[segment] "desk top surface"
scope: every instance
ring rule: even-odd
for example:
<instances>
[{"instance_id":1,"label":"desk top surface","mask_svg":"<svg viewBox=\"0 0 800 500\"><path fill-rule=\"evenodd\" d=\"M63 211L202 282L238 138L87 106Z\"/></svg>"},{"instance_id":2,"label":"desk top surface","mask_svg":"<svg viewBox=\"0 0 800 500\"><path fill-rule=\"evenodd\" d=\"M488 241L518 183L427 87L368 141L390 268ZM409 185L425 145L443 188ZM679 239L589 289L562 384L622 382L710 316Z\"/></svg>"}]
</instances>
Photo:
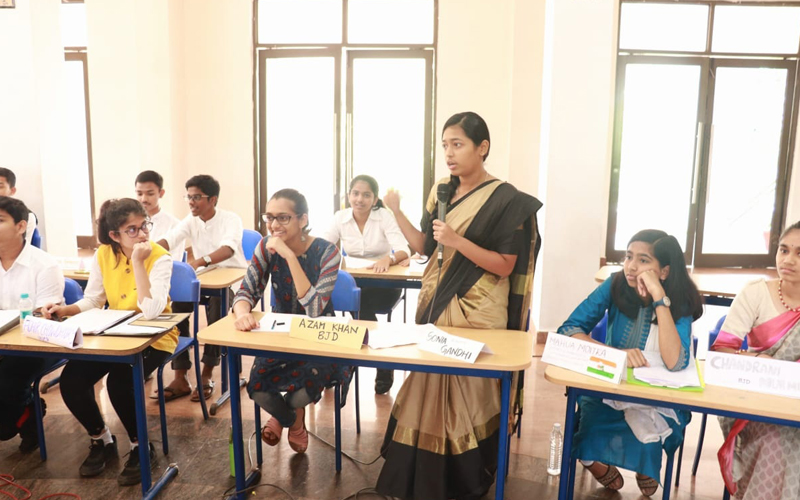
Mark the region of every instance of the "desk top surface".
<instances>
[{"instance_id":1,"label":"desk top surface","mask_svg":"<svg viewBox=\"0 0 800 500\"><path fill-rule=\"evenodd\" d=\"M223 289L243 279L246 273L246 268L219 268L212 269L199 275L198 278L201 284L201 288L212 289Z\"/></svg>"},{"instance_id":2,"label":"desk top surface","mask_svg":"<svg viewBox=\"0 0 800 500\"><path fill-rule=\"evenodd\" d=\"M800 400L752 392L707 385L702 392L693 392L633 385L625 383L615 384L598 380L591 377L549 364L545 371L545 378L555 384L613 394L657 400L654 404L659 401L698 406L703 408L731 411L800 422ZM703 369L702 361L699 368Z\"/></svg>"},{"instance_id":3,"label":"desk top surface","mask_svg":"<svg viewBox=\"0 0 800 500\"><path fill-rule=\"evenodd\" d=\"M690 271L692 278L702 295L711 295L734 298L748 282L761 278L772 279L778 278L776 270L763 268L743 269L717 268L696 268ZM599 283L603 282L613 273L623 269L618 265L607 265L600 268L595 275L595 280Z\"/></svg>"},{"instance_id":4,"label":"desk top surface","mask_svg":"<svg viewBox=\"0 0 800 500\"><path fill-rule=\"evenodd\" d=\"M150 337L125 337L84 335L84 344L82 348L76 349L69 349L23 336L20 325L0 335L0 349L18 351L74 353L104 355L114 355L121 356L135 354L143 350L161 338L163 334Z\"/></svg>"},{"instance_id":5,"label":"desk top surface","mask_svg":"<svg viewBox=\"0 0 800 500\"><path fill-rule=\"evenodd\" d=\"M480 354L475 363L470 364L419 350L415 344L382 349L372 349L364 345L360 350L351 349L298 339L290 338L288 333L266 332L242 332L234 329L234 315L229 315L199 332L198 337L202 342L225 346L268 350L272 352L281 352L333 357L346 359L401 363L418 365L508 371L524 370L531 365L532 358L533 336L528 332L508 330L481 330L444 327L442 329L454 335L485 342L494 353L490 355L485 353ZM350 321L355 324L373 327L378 323L365 321ZM257 320L265 313L253 312ZM393 328L403 325L393 324Z\"/></svg>"},{"instance_id":6,"label":"desk top surface","mask_svg":"<svg viewBox=\"0 0 800 500\"><path fill-rule=\"evenodd\" d=\"M349 269L343 266L343 269L349 273L355 278L360 279L372 279L395 280L421 280L423 275L422 271L414 270L409 266L392 265L385 273L377 273L370 269L365 268L353 269Z\"/></svg>"}]
</instances>

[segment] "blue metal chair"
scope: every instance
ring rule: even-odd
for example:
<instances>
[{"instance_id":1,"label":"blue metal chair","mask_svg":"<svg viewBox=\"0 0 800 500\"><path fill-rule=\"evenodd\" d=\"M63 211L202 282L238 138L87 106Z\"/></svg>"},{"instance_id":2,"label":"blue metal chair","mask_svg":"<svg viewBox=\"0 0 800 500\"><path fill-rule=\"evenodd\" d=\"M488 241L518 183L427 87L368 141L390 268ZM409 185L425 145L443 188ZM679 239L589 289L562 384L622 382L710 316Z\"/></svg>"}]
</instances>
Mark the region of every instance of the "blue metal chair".
<instances>
[{"instance_id":1,"label":"blue metal chair","mask_svg":"<svg viewBox=\"0 0 800 500\"><path fill-rule=\"evenodd\" d=\"M256 247L262 238L262 234L254 230L244 229L243 232L242 243L243 253L246 260L250 261L252 258Z\"/></svg>"},{"instance_id":2,"label":"blue metal chair","mask_svg":"<svg viewBox=\"0 0 800 500\"><path fill-rule=\"evenodd\" d=\"M193 303L193 331L191 337L178 337L178 344L174 352L159 367L157 371L158 398L159 402L161 422L162 444L163 453L167 455L169 451L168 441L163 376L164 368L180 354L188 349L193 347L195 373L198 384L202 379L201 374L199 352L199 345L197 338L199 321L200 282L191 266L182 262L173 261L173 269L170 288L170 297L173 301ZM200 402L204 418L206 421L209 417L205 399L201 397Z\"/></svg>"},{"instance_id":3,"label":"blue metal chair","mask_svg":"<svg viewBox=\"0 0 800 500\"><path fill-rule=\"evenodd\" d=\"M39 373L33 384L33 388L39 387L42 394L46 393L49 388L59 384L60 377L57 377L45 383L41 383L41 379L45 376L62 367L67 363L67 359L61 359ZM43 425L43 411L41 398L34 396L34 408L37 420L37 429L40 451L40 456L43 461L47 460L45 437ZM65 305L71 305L83 298L83 291L79 284L74 280L69 278L65 278L64 301Z\"/></svg>"},{"instance_id":4,"label":"blue metal chair","mask_svg":"<svg viewBox=\"0 0 800 500\"><path fill-rule=\"evenodd\" d=\"M31 238L31 244L36 247L41 249L41 243L42 245L41 237L40 233L37 226L37 228L34 228Z\"/></svg>"}]
</instances>

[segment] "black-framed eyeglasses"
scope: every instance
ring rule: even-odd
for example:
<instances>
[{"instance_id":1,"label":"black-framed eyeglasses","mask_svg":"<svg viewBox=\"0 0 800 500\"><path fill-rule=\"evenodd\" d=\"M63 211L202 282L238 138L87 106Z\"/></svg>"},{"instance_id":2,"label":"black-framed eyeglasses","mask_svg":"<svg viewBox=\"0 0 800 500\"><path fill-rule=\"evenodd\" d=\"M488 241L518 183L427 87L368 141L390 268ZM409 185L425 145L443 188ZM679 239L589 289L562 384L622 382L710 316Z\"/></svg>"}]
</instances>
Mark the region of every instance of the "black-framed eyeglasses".
<instances>
[{"instance_id":1,"label":"black-framed eyeglasses","mask_svg":"<svg viewBox=\"0 0 800 500\"><path fill-rule=\"evenodd\" d=\"M189 202L190 201L198 202L199 201L203 198L210 198L210 196L208 195L195 194L193 195L186 195L183 197L185 201Z\"/></svg>"},{"instance_id":2,"label":"black-framed eyeglasses","mask_svg":"<svg viewBox=\"0 0 800 500\"><path fill-rule=\"evenodd\" d=\"M294 216L289 214L280 214L276 216L269 214L262 214L262 220L271 225L276 219L280 225L287 225Z\"/></svg>"},{"instance_id":3,"label":"black-framed eyeglasses","mask_svg":"<svg viewBox=\"0 0 800 500\"><path fill-rule=\"evenodd\" d=\"M119 234L123 232L129 236L133 238L137 236L141 230L148 236L153 227L153 222L147 221L139 227L134 226L130 226L122 231L115 231Z\"/></svg>"}]
</instances>

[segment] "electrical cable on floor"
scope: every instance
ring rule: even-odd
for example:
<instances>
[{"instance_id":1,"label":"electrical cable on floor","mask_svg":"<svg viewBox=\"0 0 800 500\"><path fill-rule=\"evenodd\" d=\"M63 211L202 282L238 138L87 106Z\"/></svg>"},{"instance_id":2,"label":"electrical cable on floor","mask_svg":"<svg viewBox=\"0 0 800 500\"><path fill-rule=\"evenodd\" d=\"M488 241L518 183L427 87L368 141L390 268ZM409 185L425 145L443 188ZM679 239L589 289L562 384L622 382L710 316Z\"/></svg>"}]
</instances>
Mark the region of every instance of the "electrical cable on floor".
<instances>
[{"instance_id":1,"label":"electrical cable on floor","mask_svg":"<svg viewBox=\"0 0 800 500\"><path fill-rule=\"evenodd\" d=\"M240 490L236 490L234 486L225 491L222 495L221 498L225 499L231 496L254 491L257 489L265 487L271 487L280 491L286 495L290 500L295 500L293 496L288 492L284 489L278 486L273 484L269 484L265 483L251 486Z\"/></svg>"},{"instance_id":2,"label":"electrical cable on floor","mask_svg":"<svg viewBox=\"0 0 800 500\"><path fill-rule=\"evenodd\" d=\"M372 487L366 487L342 499L343 500L351 500L349 499L357 500L359 499L359 495L363 493L370 493L386 500L390 500L393 498L379 493Z\"/></svg>"},{"instance_id":3,"label":"electrical cable on floor","mask_svg":"<svg viewBox=\"0 0 800 500\"><path fill-rule=\"evenodd\" d=\"M32 498L32 492L19 484L14 482L14 477L9 474L0 474L0 480L6 484L0 484L0 495L7 497L13 500L28 500ZM40 498L39 500L45 500L60 497L67 497L81 500L81 497L76 494L63 492L65 493L53 493ZM26 496L20 497L15 496L8 492L2 489L7 486L11 486L24 492Z\"/></svg>"},{"instance_id":4,"label":"electrical cable on floor","mask_svg":"<svg viewBox=\"0 0 800 500\"><path fill-rule=\"evenodd\" d=\"M372 460L368 462L365 462L355 458L344 451L341 451L342 455L346 457L352 461L362 465L371 465L377 462L381 457L380 453ZM327 441L319 436L308 430L307 429L307 433L335 450L335 445Z\"/></svg>"}]
</instances>

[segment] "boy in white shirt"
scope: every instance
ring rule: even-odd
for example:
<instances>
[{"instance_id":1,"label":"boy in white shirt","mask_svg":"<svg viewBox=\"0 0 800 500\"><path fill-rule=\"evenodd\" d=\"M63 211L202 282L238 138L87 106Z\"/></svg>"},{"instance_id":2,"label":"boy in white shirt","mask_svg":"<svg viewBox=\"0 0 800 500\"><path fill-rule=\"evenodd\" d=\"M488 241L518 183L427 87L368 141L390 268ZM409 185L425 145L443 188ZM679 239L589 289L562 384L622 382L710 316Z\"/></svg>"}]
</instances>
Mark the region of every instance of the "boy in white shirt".
<instances>
[{"instance_id":1,"label":"boy in white shirt","mask_svg":"<svg viewBox=\"0 0 800 500\"><path fill-rule=\"evenodd\" d=\"M48 303L59 303L63 301L64 278L56 260L45 252L25 242L29 210L21 200L0 195L0 310L18 309L21 295L27 293L33 304L34 312ZM0 440L11 439L19 433L22 439L19 449L23 452L31 452L39 446L36 428L36 419L33 407L33 398L38 396L31 387L38 373L58 360L34 357L5 356L0 359Z\"/></svg>"},{"instance_id":2,"label":"boy in white shirt","mask_svg":"<svg viewBox=\"0 0 800 500\"><path fill-rule=\"evenodd\" d=\"M163 187L163 177L155 171L148 170L142 172L136 177L135 184L136 199L143 205L153 226L149 236L152 241L158 241L162 238L173 228L179 224L181 220L160 208L160 200L165 194ZM173 260L183 261L185 242L181 241L169 250Z\"/></svg>"},{"instance_id":3,"label":"boy in white shirt","mask_svg":"<svg viewBox=\"0 0 800 500\"><path fill-rule=\"evenodd\" d=\"M215 265L220 267L247 268L247 262L244 257L242 246L243 227L241 218L232 212L216 208L221 186L214 178L208 175L198 175L189 179L185 185L187 192L186 197L191 213L165 235L158 243L168 250L190 237L192 256L188 263L195 269ZM176 377L166 389L169 400L188 394L191 389L187 375L191 363L188 352L184 352L171 363ZM203 352L202 389L203 398L209 399L214 391L213 370L220 362L220 347L206 344ZM210 297L203 301L206 306L208 324L212 324L220 318L221 297ZM193 401L199 401L200 394L196 387L191 397ZM231 292L228 288L229 302Z\"/></svg>"},{"instance_id":4,"label":"boy in white shirt","mask_svg":"<svg viewBox=\"0 0 800 500\"><path fill-rule=\"evenodd\" d=\"M11 197L16 194L16 175L10 169L0 167L0 196L6 196ZM32 240L33 234L37 226L38 219L34 213L29 210L27 217L26 242L30 244Z\"/></svg>"}]
</instances>

